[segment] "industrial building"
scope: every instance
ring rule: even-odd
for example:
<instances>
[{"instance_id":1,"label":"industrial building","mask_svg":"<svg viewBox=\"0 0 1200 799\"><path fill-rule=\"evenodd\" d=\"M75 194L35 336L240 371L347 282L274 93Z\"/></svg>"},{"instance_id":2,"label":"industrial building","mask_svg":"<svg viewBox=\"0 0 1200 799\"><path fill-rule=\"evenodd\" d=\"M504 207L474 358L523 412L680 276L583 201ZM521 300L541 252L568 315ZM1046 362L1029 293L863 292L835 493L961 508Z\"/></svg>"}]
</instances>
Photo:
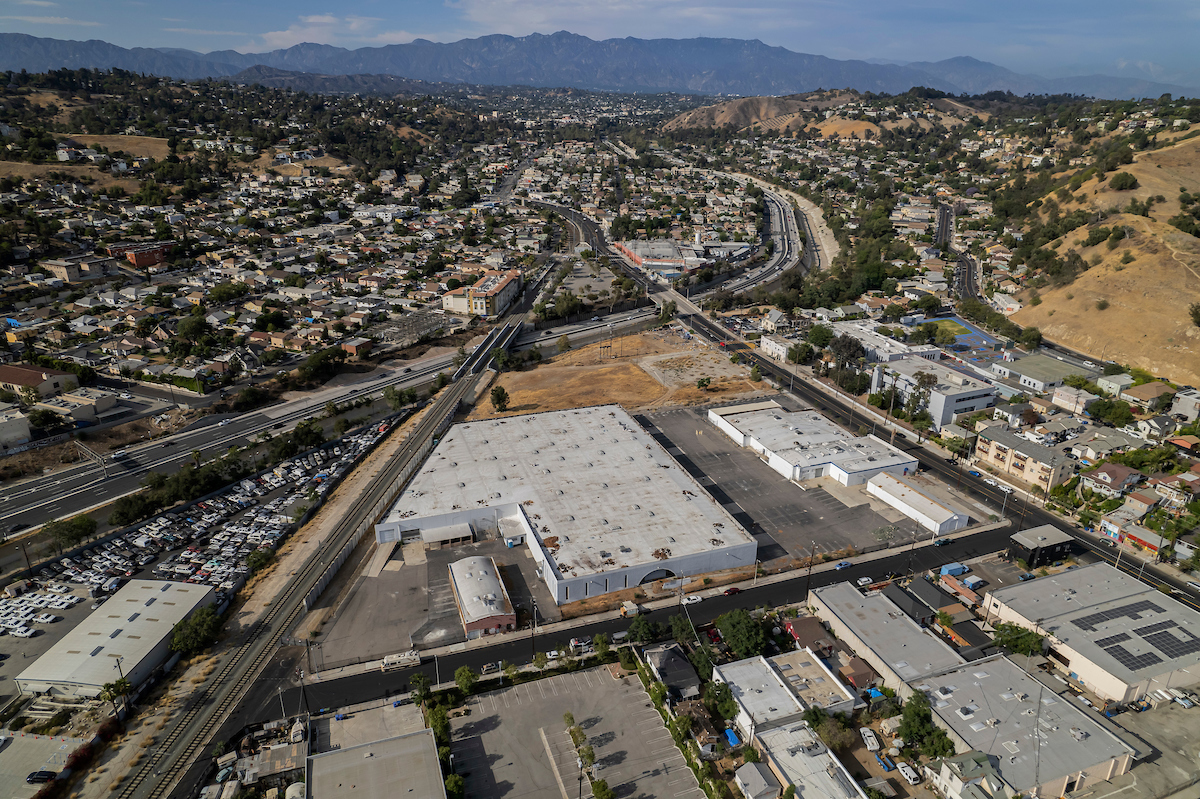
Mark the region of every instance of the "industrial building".
<instances>
[{"instance_id":1,"label":"industrial building","mask_svg":"<svg viewBox=\"0 0 1200 799\"><path fill-rule=\"evenodd\" d=\"M214 601L214 592L211 587L199 584L145 580L132 580L69 632L16 678L17 689L24 694L50 694L82 698L97 698L105 684L113 682L123 675L135 688L145 681L170 655L169 645L174 625L188 618L194 610Z\"/></svg>"},{"instance_id":2,"label":"industrial building","mask_svg":"<svg viewBox=\"0 0 1200 799\"><path fill-rule=\"evenodd\" d=\"M1082 367L1039 352L1028 355L1017 360L996 361L991 366L992 372L1004 379L1015 381L1022 387L1041 394L1061 384L1067 376L1080 375L1090 380L1095 378L1101 373L1097 370Z\"/></svg>"},{"instance_id":3,"label":"industrial building","mask_svg":"<svg viewBox=\"0 0 1200 799\"><path fill-rule=\"evenodd\" d=\"M930 415L933 428L939 431L944 427L953 423L959 415L971 413L994 406L996 401L996 386L920 356L897 359L875 367L872 373L871 393L879 393L888 388L894 387L899 393L895 403L906 402L917 387L917 375L923 373L932 375L936 381L929 391L925 409Z\"/></svg>"},{"instance_id":4,"label":"industrial building","mask_svg":"<svg viewBox=\"0 0 1200 799\"><path fill-rule=\"evenodd\" d=\"M1200 683L1200 612L1103 562L990 591L985 598L986 619L991 623L1008 622L1046 635L1050 648L1047 657L1052 664L1100 698L1120 703L1138 700L1156 691Z\"/></svg>"},{"instance_id":5,"label":"industrial building","mask_svg":"<svg viewBox=\"0 0 1200 799\"><path fill-rule=\"evenodd\" d=\"M708 420L742 447L747 447L758 453L769 466L789 480L798 481L829 477L845 486L860 485L883 471L900 475L916 472L918 460L874 436L855 436L839 427L815 411L787 412L775 401L765 401L709 410Z\"/></svg>"},{"instance_id":6,"label":"industrial building","mask_svg":"<svg viewBox=\"0 0 1200 799\"><path fill-rule=\"evenodd\" d=\"M307 758L306 799L393 799L401 790L405 799L446 799L445 784L432 729L426 729L404 735L317 754Z\"/></svg>"},{"instance_id":7,"label":"industrial building","mask_svg":"<svg viewBox=\"0 0 1200 799\"><path fill-rule=\"evenodd\" d=\"M472 639L485 635L514 630L516 626L516 613L493 558L485 556L473 556L452 563L449 567L450 583L467 638Z\"/></svg>"},{"instance_id":8,"label":"industrial building","mask_svg":"<svg viewBox=\"0 0 1200 799\"><path fill-rule=\"evenodd\" d=\"M527 546L552 596L559 605L669 577L689 577L727 569L754 567L757 542L648 434L617 404L459 424L449 428L376 531L377 542L492 536Z\"/></svg>"},{"instance_id":9,"label":"industrial building","mask_svg":"<svg viewBox=\"0 0 1200 799\"><path fill-rule=\"evenodd\" d=\"M921 490L908 481L887 473L880 473L867 481L866 488L867 493L878 498L920 524L926 529L936 534L946 534L966 527L969 522L968 514L956 510L940 500Z\"/></svg>"},{"instance_id":10,"label":"industrial building","mask_svg":"<svg viewBox=\"0 0 1200 799\"><path fill-rule=\"evenodd\" d=\"M1002 794L1056 797L1098 785L1130 770L1136 750L1097 721L1095 715L1031 676L1006 657L997 655L925 677L902 692L906 697L919 690L928 696L935 722L947 732L959 753L975 751L989 756L997 775L1011 789ZM936 784L940 766L928 774Z\"/></svg>"},{"instance_id":11,"label":"industrial building","mask_svg":"<svg viewBox=\"0 0 1200 799\"><path fill-rule=\"evenodd\" d=\"M907 683L935 673L960 666L965 660L942 640L916 623L889 599L880 593L863 594L848 583L844 582L812 590L809 603L835 636L844 642L881 676L886 687L899 691Z\"/></svg>"},{"instance_id":12,"label":"industrial building","mask_svg":"<svg viewBox=\"0 0 1200 799\"><path fill-rule=\"evenodd\" d=\"M1023 561L1029 570L1034 570L1069 556L1074 539L1070 534L1060 530L1052 525L1043 525L1038 527L1016 533L1011 536L1007 554L1011 559Z\"/></svg>"}]
</instances>

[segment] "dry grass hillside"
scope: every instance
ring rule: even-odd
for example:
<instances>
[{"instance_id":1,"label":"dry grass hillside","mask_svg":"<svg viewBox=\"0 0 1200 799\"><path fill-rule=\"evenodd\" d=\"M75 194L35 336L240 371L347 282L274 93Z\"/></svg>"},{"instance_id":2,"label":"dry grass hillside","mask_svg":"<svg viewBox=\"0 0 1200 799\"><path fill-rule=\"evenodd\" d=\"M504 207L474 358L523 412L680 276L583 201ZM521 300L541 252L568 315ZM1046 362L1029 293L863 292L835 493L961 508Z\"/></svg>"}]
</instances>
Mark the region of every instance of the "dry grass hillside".
<instances>
[{"instance_id":1,"label":"dry grass hillside","mask_svg":"<svg viewBox=\"0 0 1200 799\"><path fill-rule=\"evenodd\" d=\"M1134 199L1144 203L1149 197L1162 196L1165 202L1155 204L1152 210L1153 218L1164 221L1179 213L1178 195L1184 187L1191 192L1200 191L1200 137L1195 137L1155 150L1135 154L1134 163L1123 166L1118 170L1128 172L1138 179L1138 188L1126 191L1113 191L1109 186L1113 173L1109 173L1107 181L1101 183L1096 177L1084 182L1071 198L1065 201L1055 195L1055 200L1066 213L1082 207L1097 211L1108 211L1125 207Z\"/></svg>"},{"instance_id":2,"label":"dry grass hillside","mask_svg":"<svg viewBox=\"0 0 1200 799\"><path fill-rule=\"evenodd\" d=\"M169 153L168 139L154 137L119 135L93 135L85 133L74 133L67 137L86 147L101 146L112 152L122 151L134 157L149 157L160 161L165 159ZM181 145L179 153L184 154L184 150Z\"/></svg>"},{"instance_id":3,"label":"dry grass hillside","mask_svg":"<svg viewBox=\"0 0 1200 799\"><path fill-rule=\"evenodd\" d=\"M1122 214L1104 220L1105 227L1126 226L1131 235L1110 251L1106 242L1090 247L1081 246L1088 233L1087 226L1068 233L1058 252L1064 254L1073 248L1092 266L1068 286L1042 290L1040 305L1028 305L1012 317L1017 324L1037 326L1047 338L1092 356L1140 367L1183 384L1200 385L1200 329L1191 322L1187 307L1200 301L1200 240L1152 218Z\"/></svg>"},{"instance_id":4,"label":"dry grass hillside","mask_svg":"<svg viewBox=\"0 0 1200 799\"><path fill-rule=\"evenodd\" d=\"M770 130L793 129L804 126L799 112L837 105L857 99L858 94L850 92L820 92L779 97L757 97L741 98L690 110L667 122L664 128L668 130L703 127L720 127L731 126L738 130L757 125Z\"/></svg>"}]
</instances>

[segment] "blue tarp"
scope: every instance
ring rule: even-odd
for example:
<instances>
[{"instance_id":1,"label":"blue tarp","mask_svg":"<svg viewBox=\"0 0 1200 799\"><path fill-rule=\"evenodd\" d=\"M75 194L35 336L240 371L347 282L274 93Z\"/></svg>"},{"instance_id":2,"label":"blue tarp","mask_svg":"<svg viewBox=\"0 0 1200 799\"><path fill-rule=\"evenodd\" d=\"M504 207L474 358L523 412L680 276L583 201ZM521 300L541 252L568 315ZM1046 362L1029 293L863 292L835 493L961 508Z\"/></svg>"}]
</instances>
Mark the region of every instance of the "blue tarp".
<instances>
[{"instance_id":1,"label":"blue tarp","mask_svg":"<svg viewBox=\"0 0 1200 799\"><path fill-rule=\"evenodd\" d=\"M868 692L869 697L872 699L876 699L883 698L884 696L881 691L875 688L871 688Z\"/></svg>"},{"instance_id":2,"label":"blue tarp","mask_svg":"<svg viewBox=\"0 0 1200 799\"><path fill-rule=\"evenodd\" d=\"M732 747L740 746L740 741L733 729L725 729L725 736L727 743Z\"/></svg>"}]
</instances>

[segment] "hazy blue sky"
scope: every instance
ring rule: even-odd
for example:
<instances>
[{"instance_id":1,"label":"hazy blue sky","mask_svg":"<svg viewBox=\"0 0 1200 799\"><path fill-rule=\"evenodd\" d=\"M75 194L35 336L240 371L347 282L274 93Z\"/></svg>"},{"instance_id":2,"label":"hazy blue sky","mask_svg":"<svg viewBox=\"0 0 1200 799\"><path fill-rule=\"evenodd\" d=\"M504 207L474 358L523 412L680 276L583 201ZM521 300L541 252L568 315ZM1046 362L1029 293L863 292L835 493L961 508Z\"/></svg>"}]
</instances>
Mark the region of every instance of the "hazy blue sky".
<instances>
[{"instance_id":1,"label":"hazy blue sky","mask_svg":"<svg viewBox=\"0 0 1200 799\"><path fill-rule=\"evenodd\" d=\"M64 39L100 39L124 46L179 47L202 51L233 49L245 52L287 47L304 41L356 47L408 42L416 37L445 42L495 33L519 35L567 30L597 39L627 36L681 38L704 36L755 39L796 51L842 58L876 58L900 61L933 60L966 54L1020 71L1057 75L1096 72L1144 75L1164 80L1200 73L1200 0L1067 0L990 2L986 0L604 0L354 0L330 3L313 0L206 0L0 0L0 30Z\"/></svg>"}]
</instances>

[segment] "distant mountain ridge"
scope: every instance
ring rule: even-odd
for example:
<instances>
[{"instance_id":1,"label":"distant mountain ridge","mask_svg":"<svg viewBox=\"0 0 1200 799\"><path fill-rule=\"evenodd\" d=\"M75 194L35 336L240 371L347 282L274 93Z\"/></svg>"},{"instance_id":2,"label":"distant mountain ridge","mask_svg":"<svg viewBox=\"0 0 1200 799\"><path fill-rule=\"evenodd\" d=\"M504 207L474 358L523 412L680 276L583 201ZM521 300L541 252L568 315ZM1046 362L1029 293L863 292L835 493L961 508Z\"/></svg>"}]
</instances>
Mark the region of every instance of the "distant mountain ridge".
<instances>
[{"instance_id":1,"label":"distant mountain ridge","mask_svg":"<svg viewBox=\"0 0 1200 799\"><path fill-rule=\"evenodd\" d=\"M757 40L702 38L649 40L629 38L598 41L563 31L519 37L493 35L441 44L419 39L407 44L349 49L309 42L265 53L245 54L230 50L200 53L172 48L123 48L99 40L69 41L11 33L0 34L0 69L40 72L63 68L117 68L183 79L234 76L255 66L327 76L388 75L426 82L561 87L623 92L675 92L711 95L789 95L817 89L847 88L894 95L919 85L954 93L1012 92L1084 94L1113 99L1171 94L1196 96L1200 90L1139 79L1096 75L1049 79L1019 73L969 57L901 65L860 60L840 60L769 46Z\"/></svg>"}]
</instances>

